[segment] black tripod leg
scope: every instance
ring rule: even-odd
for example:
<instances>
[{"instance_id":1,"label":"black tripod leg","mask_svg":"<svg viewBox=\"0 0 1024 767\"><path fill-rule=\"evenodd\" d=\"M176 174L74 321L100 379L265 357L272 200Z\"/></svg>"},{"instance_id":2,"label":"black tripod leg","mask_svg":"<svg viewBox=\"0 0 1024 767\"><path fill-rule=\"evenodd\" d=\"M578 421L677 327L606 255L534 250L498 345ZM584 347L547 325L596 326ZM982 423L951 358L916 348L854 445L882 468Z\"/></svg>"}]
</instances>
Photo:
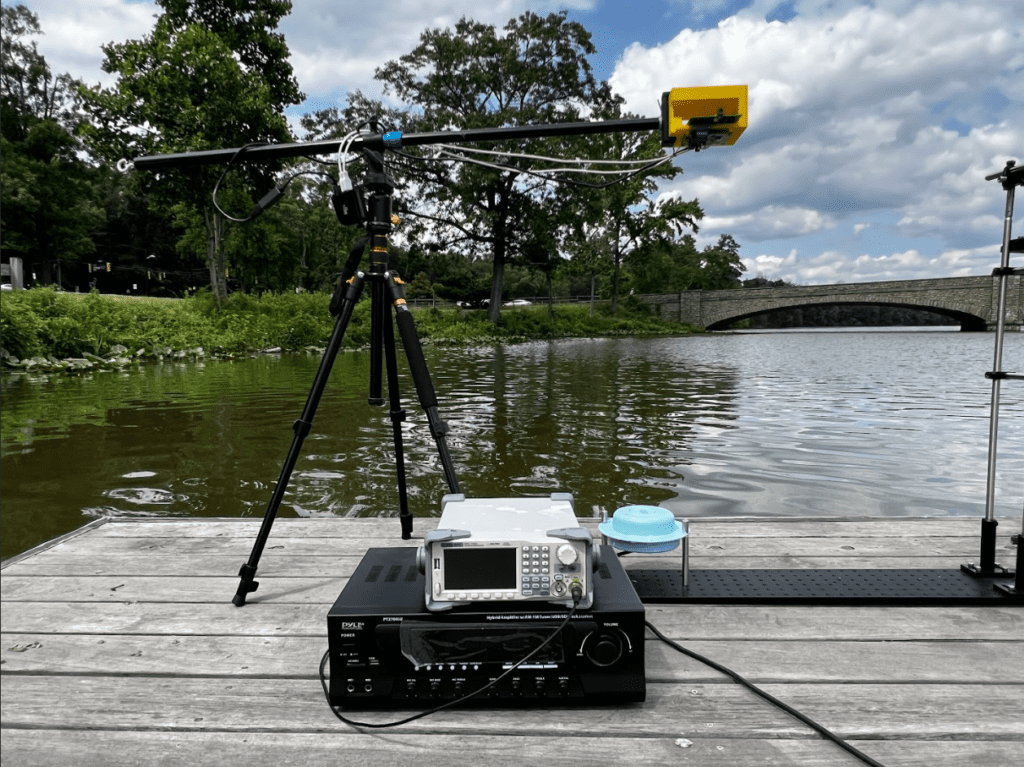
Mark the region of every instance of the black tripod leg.
<instances>
[{"instance_id":1,"label":"black tripod leg","mask_svg":"<svg viewBox=\"0 0 1024 767\"><path fill-rule=\"evenodd\" d=\"M384 286L372 271L370 275L371 307L370 371L368 405L380 407L386 402L382 396L382 383L381 376L384 327L390 320L387 303L384 299Z\"/></svg>"},{"instance_id":2,"label":"black tripod leg","mask_svg":"<svg viewBox=\"0 0 1024 767\"><path fill-rule=\"evenodd\" d=\"M395 451L395 460L399 499L399 516L401 524L402 538L406 540L411 538L413 527L413 518L409 510L404 455L402 424L406 419L406 413L401 407L394 328L390 313L385 315L383 326L383 340L387 373L388 395L393 430Z\"/></svg>"},{"instance_id":3,"label":"black tripod leg","mask_svg":"<svg viewBox=\"0 0 1024 767\"><path fill-rule=\"evenodd\" d=\"M232 603L239 607L245 604L246 595L258 589L258 582L254 580L257 566L304 441L310 430L318 406L356 303L362 291L364 281L362 273L357 273L346 283L333 332L321 361L301 416L293 425L295 435L272 496L265 512L264 519L249 558L239 571L240 582Z\"/></svg>"},{"instance_id":4,"label":"black tripod leg","mask_svg":"<svg viewBox=\"0 0 1024 767\"><path fill-rule=\"evenodd\" d=\"M420 403L427 416L430 431L435 441L449 489L452 494L461 492L446 440L447 424L440 418L437 399L425 360L413 318L404 298L404 290L392 271L384 275L395 308L398 327Z\"/></svg>"}]
</instances>

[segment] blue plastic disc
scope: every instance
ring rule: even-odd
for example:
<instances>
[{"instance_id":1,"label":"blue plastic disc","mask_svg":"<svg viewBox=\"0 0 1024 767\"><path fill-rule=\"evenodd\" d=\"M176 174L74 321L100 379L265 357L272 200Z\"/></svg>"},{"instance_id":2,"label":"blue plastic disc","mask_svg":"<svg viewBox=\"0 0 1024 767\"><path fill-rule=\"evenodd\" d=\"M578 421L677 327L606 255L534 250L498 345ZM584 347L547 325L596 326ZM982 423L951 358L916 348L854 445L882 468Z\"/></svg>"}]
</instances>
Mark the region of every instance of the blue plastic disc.
<instances>
[{"instance_id":1,"label":"blue plastic disc","mask_svg":"<svg viewBox=\"0 0 1024 767\"><path fill-rule=\"evenodd\" d=\"M677 547L684 534L682 526L667 509L651 506L638 505L623 507L617 510L610 521L602 523L598 526L599 531L610 540L615 548L636 552L653 553L672 550Z\"/></svg>"}]
</instances>

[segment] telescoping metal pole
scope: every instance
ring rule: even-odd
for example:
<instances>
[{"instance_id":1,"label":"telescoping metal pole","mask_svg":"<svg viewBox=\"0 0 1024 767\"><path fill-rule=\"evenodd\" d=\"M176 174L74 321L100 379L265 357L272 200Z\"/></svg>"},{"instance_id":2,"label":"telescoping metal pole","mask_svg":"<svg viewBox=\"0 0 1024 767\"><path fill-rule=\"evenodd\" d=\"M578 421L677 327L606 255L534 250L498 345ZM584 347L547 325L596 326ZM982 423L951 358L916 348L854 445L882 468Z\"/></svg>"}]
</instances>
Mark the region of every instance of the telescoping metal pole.
<instances>
[{"instance_id":1,"label":"telescoping metal pole","mask_svg":"<svg viewBox=\"0 0 1024 767\"><path fill-rule=\"evenodd\" d=\"M986 177L986 180L999 179L1006 192L1006 202L1000 267L992 273L999 278L996 334L993 370L985 374L992 382L985 515L982 524L980 559L976 566L973 562L961 567L963 571L977 576L988 577L1010 575L1014 571L996 563L996 531L998 524L995 514L996 470L1001 381L1008 378L1024 378L1024 376L1013 376L1002 371L1002 359L1008 286L1008 276L1020 271L1009 267L1015 192L1015 188L1022 180L1024 168L1015 168L1015 161L1009 161L1002 172Z\"/></svg>"}]
</instances>

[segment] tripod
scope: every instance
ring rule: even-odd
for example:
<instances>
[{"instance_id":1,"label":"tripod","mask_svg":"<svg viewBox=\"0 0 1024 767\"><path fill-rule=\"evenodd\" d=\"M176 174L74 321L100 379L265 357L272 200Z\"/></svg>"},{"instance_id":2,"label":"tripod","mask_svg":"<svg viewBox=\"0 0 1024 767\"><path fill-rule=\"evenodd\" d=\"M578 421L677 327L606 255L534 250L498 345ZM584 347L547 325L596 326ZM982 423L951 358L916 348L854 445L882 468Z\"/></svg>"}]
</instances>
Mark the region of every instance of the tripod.
<instances>
[{"instance_id":1,"label":"tripod","mask_svg":"<svg viewBox=\"0 0 1024 767\"><path fill-rule=\"evenodd\" d=\"M408 507L402 432L405 415L400 400L394 327L396 321L420 404L427 416L430 433L435 441L450 493L459 493L460 489L446 441L447 425L439 416L436 396L411 312L405 301L403 283L398 275L388 269L388 236L393 227L392 206L393 184L385 172L382 154L363 148L363 154L368 166L364 183L369 199L357 198L358 205L349 206L339 201L340 190L336 191L334 202L339 219L347 223L364 218L368 234L350 252L330 304L330 310L336 321L300 417L293 425L294 437L250 555L239 571L240 583L232 601L237 606L244 606L247 594L257 590L259 583L254 580L258 564L304 441L311 429L312 422L355 307L368 281L371 289L371 315L369 404L382 407L381 354L387 369L388 395L393 432L402 539L411 539L413 519ZM359 271L359 262L368 244L370 252L369 270ZM395 322L388 309L388 302L395 308Z\"/></svg>"},{"instance_id":2,"label":"tripod","mask_svg":"<svg viewBox=\"0 0 1024 767\"><path fill-rule=\"evenodd\" d=\"M152 170L220 163L234 163L244 151L247 161L267 161L360 149L368 165L364 186L369 196L366 200L359 190L337 188L332 202L341 223L365 223L368 235L350 254L331 302L331 312L337 319L301 417L294 423L294 438L248 561L240 568L240 583L232 603L242 607L247 595L259 587L254 578L258 563L299 453L314 416L355 305L367 280L371 285L371 359L370 404L381 405L381 353L385 357L396 453L402 538L411 538L412 524L406 494L401 424L405 416L399 401L394 329L385 301L390 300L420 402L427 415L431 433L436 443L451 494L460 491L446 442L447 426L438 415L436 398L400 278L388 269L387 236L392 229L392 183L384 171L383 150L452 142L458 143L661 130L662 147L677 147L676 152L718 144L733 144L746 125L746 86L713 86L675 89L662 95L662 117L469 129L404 134L400 131L365 134L339 141L335 139L297 144L251 144L239 149L218 149L141 157L118 167ZM276 202L284 190L279 186L260 201L250 218ZM370 244L370 270L365 273L358 270L362 249ZM637 170L622 171L629 177L662 163L664 158ZM689 119L695 131L683 124Z\"/></svg>"}]
</instances>

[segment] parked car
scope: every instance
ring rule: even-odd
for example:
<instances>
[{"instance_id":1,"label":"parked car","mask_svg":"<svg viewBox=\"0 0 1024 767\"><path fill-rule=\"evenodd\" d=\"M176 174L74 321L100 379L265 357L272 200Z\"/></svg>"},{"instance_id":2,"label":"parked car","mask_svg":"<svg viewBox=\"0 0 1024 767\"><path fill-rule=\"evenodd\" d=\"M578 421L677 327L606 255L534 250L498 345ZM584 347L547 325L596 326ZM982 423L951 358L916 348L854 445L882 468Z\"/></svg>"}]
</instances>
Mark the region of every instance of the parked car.
<instances>
[{"instance_id":1,"label":"parked car","mask_svg":"<svg viewBox=\"0 0 1024 767\"><path fill-rule=\"evenodd\" d=\"M514 299L504 303L503 306L509 307L528 306L532 305L531 301L524 299Z\"/></svg>"}]
</instances>

